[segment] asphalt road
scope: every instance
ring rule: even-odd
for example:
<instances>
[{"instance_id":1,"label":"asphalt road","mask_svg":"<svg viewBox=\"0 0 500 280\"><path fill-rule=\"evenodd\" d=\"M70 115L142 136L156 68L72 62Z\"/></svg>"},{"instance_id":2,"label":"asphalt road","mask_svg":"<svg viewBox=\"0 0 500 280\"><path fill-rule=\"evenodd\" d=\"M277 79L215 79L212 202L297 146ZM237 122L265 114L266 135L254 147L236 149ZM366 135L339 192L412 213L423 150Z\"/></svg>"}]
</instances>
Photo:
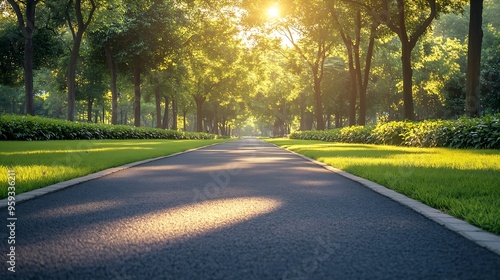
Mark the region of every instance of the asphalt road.
<instances>
[{"instance_id":1,"label":"asphalt road","mask_svg":"<svg viewBox=\"0 0 500 280\"><path fill-rule=\"evenodd\" d=\"M19 204L16 215L16 273L7 271L8 230L5 225L0 228L0 247L2 258L0 279L500 279L500 257L435 223L411 210L356 183L328 171L291 153L254 139L243 139L148 163ZM6 211L3 207L1 216L6 224Z\"/></svg>"}]
</instances>

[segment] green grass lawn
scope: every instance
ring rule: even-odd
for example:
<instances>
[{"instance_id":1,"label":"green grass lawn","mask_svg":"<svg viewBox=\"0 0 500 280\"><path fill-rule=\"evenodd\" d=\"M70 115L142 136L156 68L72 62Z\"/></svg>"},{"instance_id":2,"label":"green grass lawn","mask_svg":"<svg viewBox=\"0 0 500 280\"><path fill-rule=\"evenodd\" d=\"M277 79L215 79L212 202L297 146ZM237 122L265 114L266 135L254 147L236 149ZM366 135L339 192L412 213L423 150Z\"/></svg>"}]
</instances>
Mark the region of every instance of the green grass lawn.
<instances>
[{"instance_id":1,"label":"green grass lawn","mask_svg":"<svg viewBox=\"0 0 500 280\"><path fill-rule=\"evenodd\" d=\"M16 174L16 190L17 194L85 175L109 168L141 160L167 155L197 147L228 141L223 139L216 140L82 140L60 141L4 141L0 142L0 198L6 198L8 182L7 178L9 170L14 170Z\"/></svg>"},{"instance_id":2,"label":"green grass lawn","mask_svg":"<svg viewBox=\"0 0 500 280\"><path fill-rule=\"evenodd\" d=\"M302 154L340 169L375 182L394 190L477 226L494 233L500 234L500 150L483 150L436 148L412 148L392 146L334 143L327 143L320 141L277 139L265 139L267 141Z\"/></svg>"}]
</instances>

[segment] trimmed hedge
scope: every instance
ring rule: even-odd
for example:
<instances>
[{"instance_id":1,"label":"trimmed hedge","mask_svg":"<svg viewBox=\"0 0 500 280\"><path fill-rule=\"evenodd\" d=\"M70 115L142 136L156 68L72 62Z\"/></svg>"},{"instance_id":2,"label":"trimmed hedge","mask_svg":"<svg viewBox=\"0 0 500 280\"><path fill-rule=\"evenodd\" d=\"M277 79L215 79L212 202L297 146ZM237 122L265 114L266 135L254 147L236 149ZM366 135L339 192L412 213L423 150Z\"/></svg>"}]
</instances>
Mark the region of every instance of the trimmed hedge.
<instances>
[{"instance_id":1,"label":"trimmed hedge","mask_svg":"<svg viewBox=\"0 0 500 280\"><path fill-rule=\"evenodd\" d=\"M489 115L482 118L468 118L464 117L457 120L428 120L420 122L409 122L397 121L384 123L380 123L374 127L368 126L364 127L360 126L355 126L323 131L311 131L295 132L290 135L291 139L318 140L333 142L360 143L369 144L381 144L416 147L441 147L464 148L475 148L500 149L500 114L495 115Z\"/></svg>"},{"instance_id":2,"label":"trimmed hedge","mask_svg":"<svg viewBox=\"0 0 500 280\"><path fill-rule=\"evenodd\" d=\"M218 137L217 135L202 133L184 132L143 127L132 127L124 125L111 125L88 123L82 123L32 116L7 115L0 117L0 140L85 140L110 139L214 139Z\"/></svg>"}]
</instances>

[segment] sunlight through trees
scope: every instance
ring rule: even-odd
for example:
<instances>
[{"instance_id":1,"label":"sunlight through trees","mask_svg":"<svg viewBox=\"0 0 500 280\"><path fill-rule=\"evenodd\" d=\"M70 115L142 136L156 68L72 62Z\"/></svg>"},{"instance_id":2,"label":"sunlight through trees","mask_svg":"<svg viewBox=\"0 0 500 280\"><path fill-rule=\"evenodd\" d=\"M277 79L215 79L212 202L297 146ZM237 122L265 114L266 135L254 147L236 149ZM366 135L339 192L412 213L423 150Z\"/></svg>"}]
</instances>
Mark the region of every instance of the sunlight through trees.
<instances>
[{"instance_id":1,"label":"sunlight through trees","mask_svg":"<svg viewBox=\"0 0 500 280\"><path fill-rule=\"evenodd\" d=\"M482 10L465 0L447 0L438 3L434 0L407 1L403 0L366 1L350 0L329 1L321 0L228 0L218 1L194 0L94 0L36 1L0 0L0 114L30 114L79 121L146 126L168 129L209 132L224 135L255 134L280 137L294 131L370 124L390 120L452 119L467 114L471 116L500 113L500 51L499 0L483 0Z\"/></svg>"}]
</instances>

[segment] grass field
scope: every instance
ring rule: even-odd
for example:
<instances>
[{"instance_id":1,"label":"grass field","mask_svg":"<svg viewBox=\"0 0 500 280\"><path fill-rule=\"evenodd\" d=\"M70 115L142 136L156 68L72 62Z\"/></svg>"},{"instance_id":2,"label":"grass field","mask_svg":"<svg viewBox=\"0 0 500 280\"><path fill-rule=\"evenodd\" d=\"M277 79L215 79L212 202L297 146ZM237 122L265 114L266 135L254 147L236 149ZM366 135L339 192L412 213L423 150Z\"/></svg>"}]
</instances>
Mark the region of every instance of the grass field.
<instances>
[{"instance_id":1,"label":"grass field","mask_svg":"<svg viewBox=\"0 0 500 280\"><path fill-rule=\"evenodd\" d=\"M279 139L265 139L267 141L325 163L337 168L378 183L447 213L496 234L500 234L500 150L470 150L439 148L411 148L391 146L333 143L318 141Z\"/></svg>"},{"instance_id":2,"label":"grass field","mask_svg":"<svg viewBox=\"0 0 500 280\"><path fill-rule=\"evenodd\" d=\"M0 199L7 196L8 170L14 170L16 174L16 190L17 194L99 171L105 169L137 161L171 154L197 147L223 142L228 140L217 139L219 140L83 140L61 141L4 141L0 142Z\"/></svg>"}]
</instances>

